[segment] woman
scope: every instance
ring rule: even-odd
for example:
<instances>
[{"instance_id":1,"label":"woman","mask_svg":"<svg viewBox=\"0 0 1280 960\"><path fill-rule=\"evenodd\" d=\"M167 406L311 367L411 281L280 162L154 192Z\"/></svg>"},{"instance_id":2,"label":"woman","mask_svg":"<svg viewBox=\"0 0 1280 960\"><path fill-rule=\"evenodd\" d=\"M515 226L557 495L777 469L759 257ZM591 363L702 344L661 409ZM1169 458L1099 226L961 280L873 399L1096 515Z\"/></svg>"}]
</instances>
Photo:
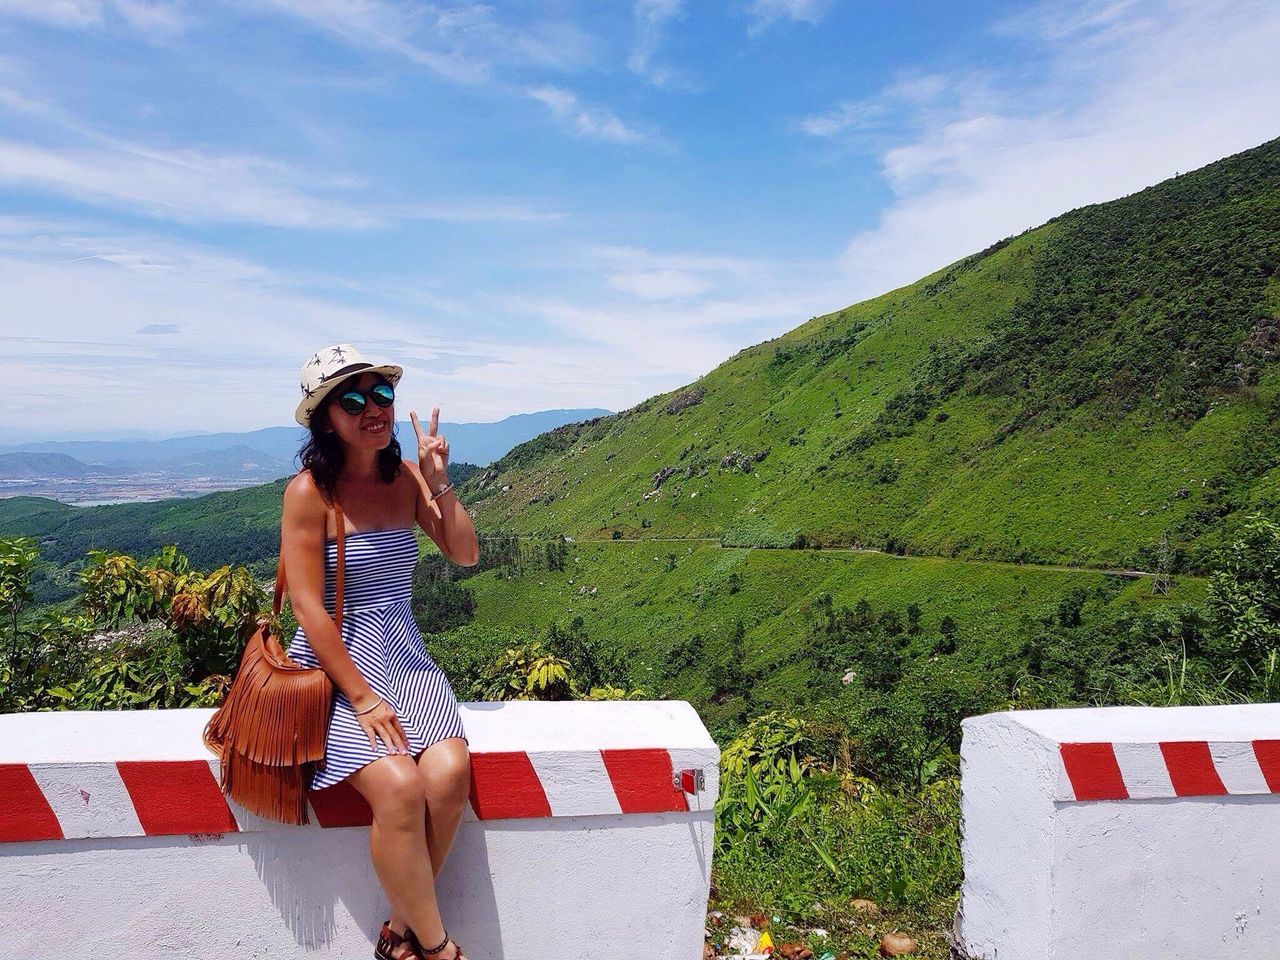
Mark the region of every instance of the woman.
<instances>
[{"instance_id":1,"label":"woman","mask_svg":"<svg viewBox=\"0 0 1280 960\"><path fill-rule=\"evenodd\" d=\"M410 609L411 581L419 550L414 527L419 524L449 560L468 567L479 560L474 526L447 478L448 442L437 434L439 407L434 408L425 434L414 411L410 413L417 438L417 459L402 459L395 435L394 390L403 370L396 364L367 362L351 344L336 344L313 355L301 368L302 399L294 416L311 432L301 451L303 470L288 484L283 497L282 549L298 630L286 652L304 666L321 666L336 686L325 759L313 778L312 789L322 789L346 779L371 807L370 851L373 865L393 911L380 932L374 955L382 960L466 960L459 946L448 936L439 913L434 886L463 814L469 789L469 746L449 680L426 651ZM344 613L341 637L333 619L337 532L329 500L336 497L345 515Z\"/></svg>"}]
</instances>

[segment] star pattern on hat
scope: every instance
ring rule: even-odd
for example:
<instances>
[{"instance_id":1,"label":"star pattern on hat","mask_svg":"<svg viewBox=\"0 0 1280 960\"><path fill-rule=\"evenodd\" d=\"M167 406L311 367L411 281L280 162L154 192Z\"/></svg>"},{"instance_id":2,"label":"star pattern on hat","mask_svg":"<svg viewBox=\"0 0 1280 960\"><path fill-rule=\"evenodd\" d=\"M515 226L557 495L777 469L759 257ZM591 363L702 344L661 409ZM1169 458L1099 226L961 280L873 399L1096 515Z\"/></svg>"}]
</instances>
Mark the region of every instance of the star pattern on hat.
<instances>
[{"instance_id":1,"label":"star pattern on hat","mask_svg":"<svg viewBox=\"0 0 1280 960\"><path fill-rule=\"evenodd\" d=\"M333 389L333 381L352 377L362 370L395 365L385 363L377 364L362 360L348 362L353 355L358 358L361 354L350 344L334 344L312 355L303 366L300 381L301 403L308 405L299 408L301 417L307 421ZM377 374L394 387L401 378L403 371L375 370ZM321 395L321 400L316 400L317 393Z\"/></svg>"}]
</instances>

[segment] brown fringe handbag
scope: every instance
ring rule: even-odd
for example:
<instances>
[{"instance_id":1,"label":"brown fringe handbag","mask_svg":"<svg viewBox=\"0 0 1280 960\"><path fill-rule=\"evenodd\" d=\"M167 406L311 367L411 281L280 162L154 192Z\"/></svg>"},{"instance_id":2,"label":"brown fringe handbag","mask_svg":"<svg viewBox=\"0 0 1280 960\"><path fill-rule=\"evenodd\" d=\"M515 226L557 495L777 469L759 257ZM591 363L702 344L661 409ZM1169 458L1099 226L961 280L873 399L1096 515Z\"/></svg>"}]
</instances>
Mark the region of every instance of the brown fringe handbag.
<instances>
[{"instance_id":1,"label":"brown fringe handbag","mask_svg":"<svg viewBox=\"0 0 1280 960\"><path fill-rule=\"evenodd\" d=\"M288 657L271 627L272 621L262 618L247 642L236 675L224 701L204 727L202 737L206 747L220 758L219 781L223 793L244 808L264 818L295 825L308 824L307 793L317 767L323 767L334 685L322 667L305 667ZM344 517L336 497L331 503L335 515L337 534L335 621L340 636L342 626L344 549ZM278 618L286 585L282 544L277 567L272 614Z\"/></svg>"}]
</instances>

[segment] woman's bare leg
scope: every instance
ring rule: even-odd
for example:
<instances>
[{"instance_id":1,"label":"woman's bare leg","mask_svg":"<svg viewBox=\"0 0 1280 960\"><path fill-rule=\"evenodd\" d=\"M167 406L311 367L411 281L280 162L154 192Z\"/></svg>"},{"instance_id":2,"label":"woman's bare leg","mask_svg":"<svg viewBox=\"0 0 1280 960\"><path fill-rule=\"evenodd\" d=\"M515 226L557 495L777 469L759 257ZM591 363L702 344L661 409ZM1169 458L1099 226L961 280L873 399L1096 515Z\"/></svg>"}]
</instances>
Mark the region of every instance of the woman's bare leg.
<instances>
[{"instance_id":1,"label":"woman's bare leg","mask_svg":"<svg viewBox=\"0 0 1280 960\"><path fill-rule=\"evenodd\" d=\"M418 768L426 784L427 814L427 839L431 860L437 876L445 863L467 804L470 786L470 755L466 741L461 737L449 737L436 742L424 750L417 761Z\"/></svg>"},{"instance_id":2,"label":"woman's bare leg","mask_svg":"<svg viewBox=\"0 0 1280 960\"><path fill-rule=\"evenodd\" d=\"M401 755L388 755L374 760L350 775L349 780L371 807L370 854L375 871L393 909L427 946L435 945L444 937L444 929L435 895L433 871L425 831L426 791L422 776L412 758ZM450 960L456 954L451 944L437 959Z\"/></svg>"},{"instance_id":3,"label":"woman's bare leg","mask_svg":"<svg viewBox=\"0 0 1280 960\"><path fill-rule=\"evenodd\" d=\"M470 784L470 756L466 740L460 737L450 737L435 742L420 753L416 762L425 784L427 844L434 877L438 877L451 847L467 803ZM392 906L389 926L397 933L403 935L406 923ZM438 943L443 934L431 944Z\"/></svg>"}]
</instances>

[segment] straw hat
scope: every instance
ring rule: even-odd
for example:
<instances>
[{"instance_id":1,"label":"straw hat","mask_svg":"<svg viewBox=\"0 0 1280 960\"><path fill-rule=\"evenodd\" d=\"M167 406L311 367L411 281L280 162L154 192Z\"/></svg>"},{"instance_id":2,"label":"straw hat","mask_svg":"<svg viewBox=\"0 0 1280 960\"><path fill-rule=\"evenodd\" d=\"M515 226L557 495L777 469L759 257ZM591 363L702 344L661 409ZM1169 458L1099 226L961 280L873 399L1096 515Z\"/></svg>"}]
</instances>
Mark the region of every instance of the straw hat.
<instances>
[{"instance_id":1,"label":"straw hat","mask_svg":"<svg viewBox=\"0 0 1280 960\"><path fill-rule=\"evenodd\" d=\"M380 373L395 387L403 372L402 366L390 363L374 363L369 361L350 343L342 343L323 348L304 363L300 371L300 383L302 398L295 411L295 420L303 426L309 426L311 414L321 403L330 391L347 377L366 372Z\"/></svg>"}]
</instances>

